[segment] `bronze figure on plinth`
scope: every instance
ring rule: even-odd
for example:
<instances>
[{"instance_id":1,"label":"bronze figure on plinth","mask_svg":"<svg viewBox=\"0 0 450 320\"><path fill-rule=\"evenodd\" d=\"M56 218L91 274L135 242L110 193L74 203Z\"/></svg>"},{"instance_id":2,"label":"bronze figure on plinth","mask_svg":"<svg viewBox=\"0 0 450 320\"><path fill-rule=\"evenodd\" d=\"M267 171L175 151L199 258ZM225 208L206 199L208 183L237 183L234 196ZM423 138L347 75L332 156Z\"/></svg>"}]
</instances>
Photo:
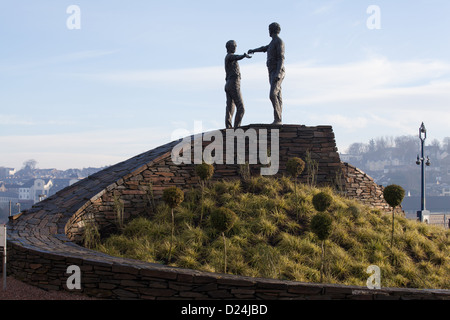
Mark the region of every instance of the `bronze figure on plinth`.
<instances>
[{"instance_id":1,"label":"bronze figure on plinth","mask_svg":"<svg viewBox=\"0 0 450 320\"><path fill-rule=\"evenodd\" d=\"M269 34L272 39L269 45L263 46L259 48L248 50L248 54L252 54L256 52L267 52L267 66L269 74L270 90L270 97L274 110L274 122L271 124L278 125L282 124L282 102L281 85L285 75L284 60L285 46L283 41L279 36L281 29L280 25L275 22L269 25Z\"/></svg>"},{"instance_id":2,"label":"bronze figure on plinth","mask_svg":"<svg viewBox=\"0 0 450 320\"><path fill-rule=\"evenodd\" d=\"M235 40L231 40L226 43L227 54L225 58L226 84L225 83L226 101L226 115L225 120L226 128L228 129L232 128L232 119L236 106L236 114L234 124L234 128L240 127L245 111L242 97L240 89L240 82L241 76L238 61L247 58L252 58L247 53L240 55L235 54L237 46Z\"/></svg>"}]
</instances>

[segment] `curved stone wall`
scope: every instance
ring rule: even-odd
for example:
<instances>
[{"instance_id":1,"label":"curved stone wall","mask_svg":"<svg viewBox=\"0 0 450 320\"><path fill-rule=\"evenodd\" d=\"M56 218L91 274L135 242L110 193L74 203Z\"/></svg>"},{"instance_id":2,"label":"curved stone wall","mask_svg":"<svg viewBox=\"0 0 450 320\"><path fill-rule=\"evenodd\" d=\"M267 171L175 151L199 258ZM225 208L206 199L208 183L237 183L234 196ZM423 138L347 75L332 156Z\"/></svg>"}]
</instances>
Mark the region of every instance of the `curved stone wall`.
<instances>
[{"instance_id":1,"label":"curved stone wall","mask_svg":"<svg viewBox=\"0 0 450 320\"><path fill-rule=\"evenodd\" d=\"M343 184L344 182L343 190L345 190L345 195L358 200L362 203L383 210L389 210L390 208L384 199L383 194L384 189L382 185L377 185L371 177L359 169L347 163L343 162L342 164Z\"/></svg>"},{"instance_id":2,"label":"curved stone wall","mask_svg":"<svg viewBox=\"0 0 450 320\"><path fill-rule=\"evenodd\" d=\"M195 185L199 182L193 173L194 165L174 165L171 160L171 151L180 141L174 141L99 172L65 189L12 219L8 224L9 240L8 272L23 281L48 290L67 290L68 267L74 265L80 267L82 289L73 291L92 296L113 299L303 299L327 298L334 299L369 299L394 298L449 299L450 293L444 290L419 290L397 289L368 290L364 288L333 285L324 285L245 277L203 272L113 257L85 248L77 244L82 240L86 217L92 217L102 230L107 230L115 221L114 198L121 200L124 205L126 219L151 211L151 194L156 202L166 186L175 185L187 188ZM319 164L318 183L323 184L335 184L336 174L341 165L335 144L332 128L328 126L310 127L289 125L291 126L267 127L268 131L279 128L280 138L280 174L284 174L284 164L290 156L304 157L307 150ZM236 177L239 172L239 165L216 165L215 179ZM266 128L261 125L252 125L251 128ZM259 166L252 166L256 171Z\"/></svg>"}]
</instances>

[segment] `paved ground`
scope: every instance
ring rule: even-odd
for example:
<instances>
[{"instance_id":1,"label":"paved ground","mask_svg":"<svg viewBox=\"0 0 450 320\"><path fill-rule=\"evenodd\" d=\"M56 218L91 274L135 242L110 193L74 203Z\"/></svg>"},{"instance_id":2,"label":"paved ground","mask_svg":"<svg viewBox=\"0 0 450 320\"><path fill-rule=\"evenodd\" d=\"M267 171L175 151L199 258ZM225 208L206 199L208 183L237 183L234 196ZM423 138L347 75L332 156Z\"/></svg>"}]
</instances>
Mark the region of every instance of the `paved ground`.
<instances>
[{"instance_id":1,"label":"paved ground","mask_svg":"<svg viewBox=\"0 0 450 320\"><path fill-rule=\"evenodd\" d=\"M5 291L3 289L3 277L1 277L0 282L0 300L95 300L95 299L76 294L72 294L64 292L52 292L46 291L19 281L12 277L7 277L6 283L7 287Z\"/></svg>"}]
</instances>

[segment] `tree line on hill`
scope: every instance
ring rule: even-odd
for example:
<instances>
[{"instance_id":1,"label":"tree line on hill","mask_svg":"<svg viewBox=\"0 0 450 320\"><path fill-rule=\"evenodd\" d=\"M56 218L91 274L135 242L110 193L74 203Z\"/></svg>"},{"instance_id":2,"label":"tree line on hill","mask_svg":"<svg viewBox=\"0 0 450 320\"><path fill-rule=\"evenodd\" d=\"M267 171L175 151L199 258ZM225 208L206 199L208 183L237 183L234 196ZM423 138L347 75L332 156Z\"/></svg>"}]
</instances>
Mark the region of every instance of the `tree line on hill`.
<instances>
[{"instance_id":1,"label":"tree line on hill","mask_svg":"<svg viewBox=\"0 0 450 320\"><path fill-rule=\"evenodd\" d=\"M421 180L420 167L416 164L417 158L421 153L421 143L418 136L408 135L396 137L380 137L372 139L368 143L356 142L351 144L346 151L345 155L348 162L372 176L376 182L385 186L392 183L400 184L407 190L414 194L419 193ZM450 186L450 137L445 137L441 143L438 139L429 140L425 140L425 145L424 156L430 158L431 166L427 168L427 186L434 195L442 195L442 188Z\"/></svg>"}]
</instances>

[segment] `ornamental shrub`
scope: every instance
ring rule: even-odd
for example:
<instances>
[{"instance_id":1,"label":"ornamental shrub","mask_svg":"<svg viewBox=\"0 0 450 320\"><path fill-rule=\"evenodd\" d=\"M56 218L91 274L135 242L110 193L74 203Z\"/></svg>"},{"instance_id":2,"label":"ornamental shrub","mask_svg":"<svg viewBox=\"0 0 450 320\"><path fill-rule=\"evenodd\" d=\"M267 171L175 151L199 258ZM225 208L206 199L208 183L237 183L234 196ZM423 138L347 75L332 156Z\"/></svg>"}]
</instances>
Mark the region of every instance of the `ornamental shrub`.
<instances>
[{"instance_id":1,"label":"ornamental shrub","mask_svg":"<svg viewBox=\"0 0 450 320\"><path fill-rule=\"evenodd\" d=\"M175 208L184 201L184 194L182 190L176 187L168 187L170 188L166 188L163 192L163 200L171 209Z\"/></svg>"},{"instance_id":2,"label":"ornamental shrub","mask_svg":"<svg viewBox=\"0 0 450 320\"><path fill-rule=\"evenodd\" d=\"M227 270L227 250L225 232L229 231L234 225L237 219L237 215L231 210L227 208L222 207L214 209L210 216L212 225L217 231L221 232L223 240L224 246L224 274Z\"/></svg>"},{"instance_id":3,"label":"ornamental shrub","mask_svg":"<svg viewBox=\"0 0 450 320\"><path fill-rule=\"evenodd\" d=\"M200 178L200 179L204 181L208 180L212 177L214 173L214 169L213 165L205 163L204 163L197 165L195 168L196 173Z\"/></svg>"},{"instance_id":4,"label":"ornamental shrub","mask_svg":"<svg viewBox=\"0 0 450 320\"><path fill-rule=\"evenodd\" d=\"M172 225L171 234L171 238L168 256L168 263L170 263L171 259L172 250L174 237L175 222L174 221L174 210L177 206L183 202L184 198L184 194L182 190L176 187L169 187L163 191L163 200L171 209Z\"/></svg>"},{"instance_id":5,"label":"ornamental shrub","mask_svg":"<svg viewBox=\"0 0 450 320\"><path fill-rule=\"evenodd\" d=\"M326 211L330 206L331 205L333 200L332 196L325 192L321 192L313 196L312 202L314 207L317 211L322 212Z\"/></svg>"},{"instance_id":6,"label":"ornamental shrub","mask_svg":"<svg viewBox=\"0 0 450 320\"><path fill-rule=\"evenodd\" d=\"M322 246L322 255L320 273L320 283L323 279L324 268L325 256L325 242L329 237L331 233L332 225L332 219L326 212L320 212L312 218L310 226L312 231L315 233L318 238L322 243L321 248Z\"/></svg>"},{"instance_id":7,"label":"ornamental shrub","mask_svg":"<svg viewBox=\"0 0 450 320\"><path fill-rule=\"evenodd\" d=\"M286 164L286 169L289 174L294 178L295 194L296 207L297 217L298 219L299 213L299 202L297 190L297 178L303 171L305 167L305 162L301 159L297 157L293 157L288 160Z\"/></svg>"},{"instance_id":8,"label":"ornamental shrub","mask_svg":"<svg viewBox=\"0 0 450 320\"><path fill-rule=\"evenodd\" d=\"M311 221L310 225L311 229L321 241L328 239L331 233L332 219L328 214L323 212L320 212L314 216Z\"/></svg>"},{"instance_id":9,"label":"ornamental shrub","mask_svg":"<svg viewBox=\"0 0 450 320\"><path fill-rule=\"evenodd\" d=\"M286 164L286 169L289 174L295 178L300 175L303 171L305 167L305 162L301 159L297 157L295 157L289 159Z\"/></svg>"},{"instance_id":10,"label":"ornamental shrub","mask_svg":"<svg viewBox=\"0 0 450 320\"><path fill-rule=\"evenodd\" d=\"M209 180L213 175L214 173L214 169L213 165L205 163L201 163L203 164L200 164L195 167L196 173L200 178L201 180L201 210L200 223L201 223L203 219L204 205L204 195L205 181Z\"/></svg>"},{"instance_id":11,"label":"ornamental shrub","mask_svg":"<svg viewBox=\"0 0 450 320\"><path fill-rule=\"evenodd\" d=\"M397 185L393 184L395 185L390 185L385 188L383 192L383 194L384 198L389 205L393 208L395 208L401 204L405 195L405 191L401 186Z\"/></svg>"},{"instance_id":12,"label":"ornamental shrub","mask_svg":"<svg viewBox=\"0 0 450 320\"><path fill-rule=\"evenodd\" d=\"M237 215L231 210L227 208L223 207L222 207L214 209L211 213L210 218L211 224L213 228L222 233L229 231L234 225L237 219Z\"/></svg>"},{"instance_id":13,"label":"ornamental shrub","mask_svg":"<svg viewBox=\"0 0 450 320\"><path fill-rule=\"evenodd\" d=\"M388 186L384 189L383 194L384 198L388 204L392 207L392 223L391 238L391 242L390 246L392 251L393 244L394 238L394 234L395 212L395 208L401 204L405 195L405 191L404 190L401 186L393 184Z\"/></svg>"}]
</instances>

